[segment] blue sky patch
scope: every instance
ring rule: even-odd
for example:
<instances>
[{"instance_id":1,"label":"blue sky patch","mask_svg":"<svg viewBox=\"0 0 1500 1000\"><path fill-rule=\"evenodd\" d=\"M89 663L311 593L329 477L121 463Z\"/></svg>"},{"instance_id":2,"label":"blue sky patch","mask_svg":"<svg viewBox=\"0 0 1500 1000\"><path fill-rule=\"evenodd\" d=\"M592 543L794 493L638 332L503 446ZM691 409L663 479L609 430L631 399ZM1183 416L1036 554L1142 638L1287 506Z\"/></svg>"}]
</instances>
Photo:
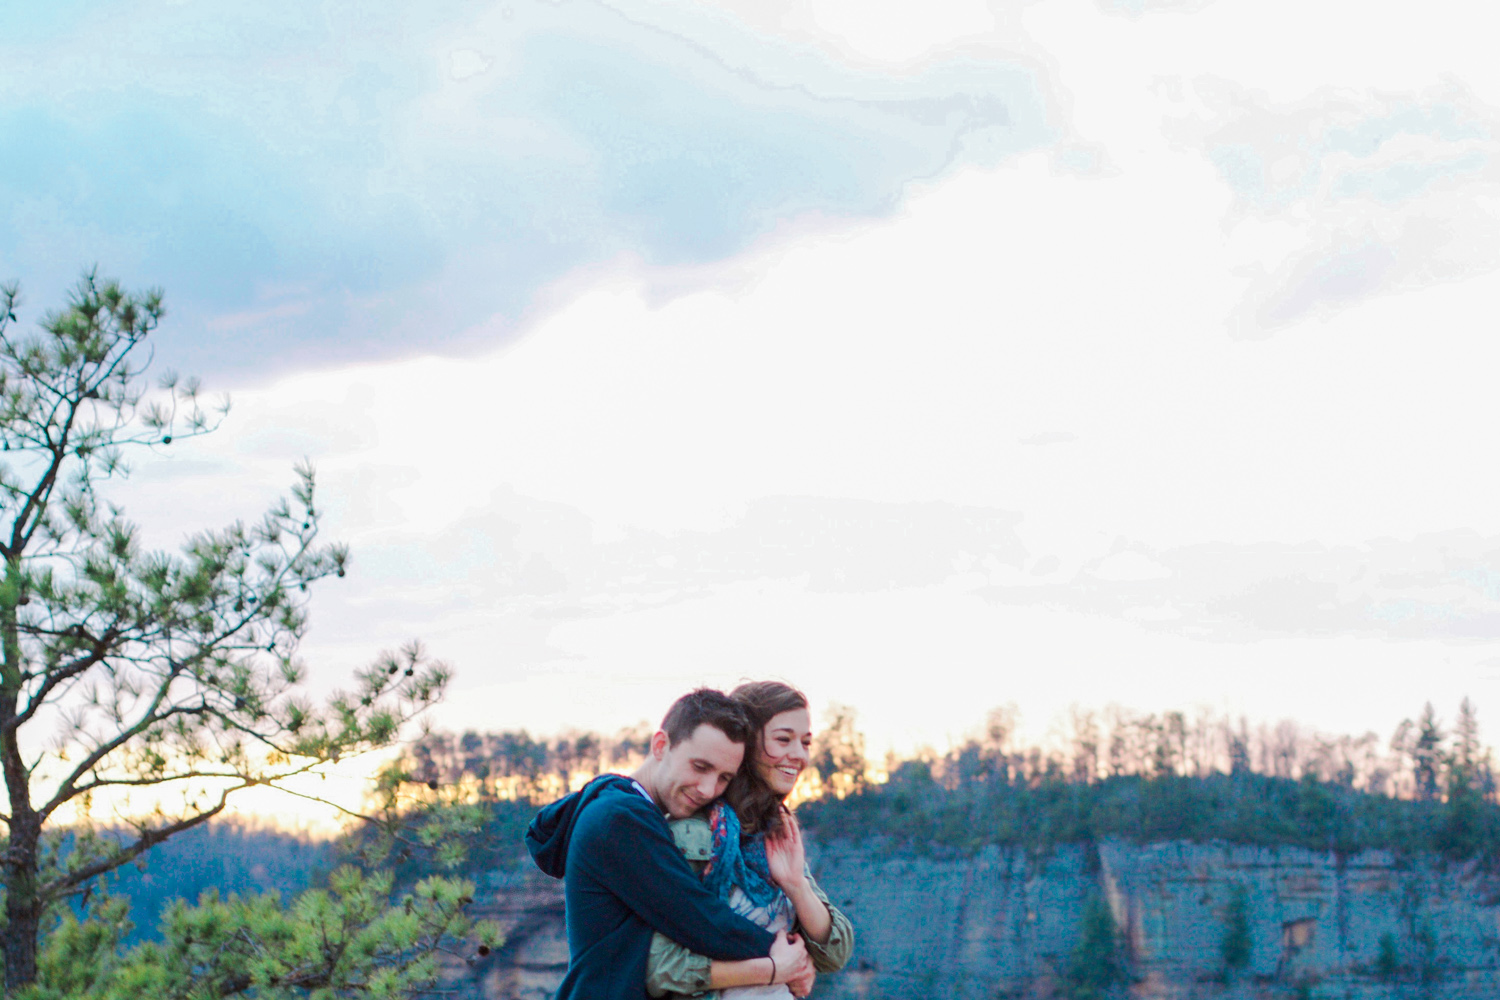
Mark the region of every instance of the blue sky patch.
<instances>
[{"instance_id":1,"label":"blue sky patch","mask_svg":"<svg viewBox=\"0 0 1500 1000\"><path fill-rule=\"evenodd\" d=\"M229 14L201 5L91 8L0 42L0 124L14 143L0 166L0 277L21 280L34 306L54 305L81 268L94 264L133 285L163 285L175 318L162 332L163 352L176 365L238 384L293 368L429 352L483 349L518 329L539 289L576 269L626 254L653 264L701 264L729 258L784 220L807 213L855 219L891 212L912 179L933 177L963 158L989 163L1051 138L1044 89L1028 69L970 59L902 77L845 69L718 23L698 36L629 17L599 2L518 0L509 5L471 3L343 9L275 2ZM492 342L471 340L482 323Z\"/></svg>"}]
</instances>

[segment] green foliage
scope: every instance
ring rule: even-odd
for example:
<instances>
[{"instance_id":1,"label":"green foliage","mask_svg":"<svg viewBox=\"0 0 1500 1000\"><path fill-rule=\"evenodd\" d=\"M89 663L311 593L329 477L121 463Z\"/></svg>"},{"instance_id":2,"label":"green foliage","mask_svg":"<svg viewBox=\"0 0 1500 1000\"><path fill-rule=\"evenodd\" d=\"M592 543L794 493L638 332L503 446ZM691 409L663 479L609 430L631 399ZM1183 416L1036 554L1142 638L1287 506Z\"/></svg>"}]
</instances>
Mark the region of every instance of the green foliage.
<instances>
[{"instance_id":1,"label":"green foliage","mask_svg":"<svg viewBox=\"0 0 1500 1000\"><path fill-rule=\"evenodd\" d=\"M220 897L215 891L205 893L196 906L177 901L162 916L161 939L121 952L118 945L130 929L121 900L102 900L82 922L68 914L47 938L35 984L17 995L28 1000L129 1000L144 996L169 1000L193 1000L251 994L263 1000L408 997L435 984L439 972L435 956L472 936L482 950L498 945L500 937L493 925L472 923L463 914L474 890L468 881L434 877L419 881L397 906L389 906L390 873L366 874L348 865L333 872L328 890L308 890L284 908L276 894Z\"/></svg>"},{"instance_id":2,"label":"green foliage","mask_svg":"<svg viewBox=\"0 0 1500 1000\"><path fill-rule=\"evenodd\" d=\"M1080 923L1079 938L1071 954L1065 978L1065 991L1070 1000L1099 1000L1109 994L1112 988L1125 982L1125 967L1121 960L1117 929L1110 908L1103 898L1096 895L1089 900L1084 909Z\"/></svg>"},{"instance_id":3,"label":"green foliage","mask_svg":"<svg viewBox=\"0 0 1500 1000\"><path fill-rule=\"evenodd\" d=\"M124 899L96 896L83 919L78 919L70 912L64 914L58 924L47 936L38 958L39 982L22 988L18 996L39 1000L67 997L87 997L96 984L113 976L120 966L119 945L134 928L128 916L128 901Z\"/></svg>"},{"instance_id":4,"label":"green foliage","mask_svg":"<svg viewBox=\"0 0 1500 1000\"><path fill-rule=\"evenodd\" d=\"M391 826L363 823L353 825L342 840L327 843L313 842L283 831L247 829L221 820L186 832L146 854L144 869L127 866L108 877L108 895L93 892L86 919L97 919L102 899L118 906L128 902L135 929L127 925L118 938L123 947L158 938L165 913L181 898L195 899L211 888L244 897L274 892L287 899L323 882L340 859L369 871L386 872L397 894L405 893L436 872L474 882L493 872L513 868L524 860L522 836L536 809L531 803L509 801L486 804L479 812L479 823L470 822L473 810L458 810L458 817L429 817L426 813L447 811L438 804L402 816ZM441 828L445 840L455 842L444 851L422 843ZM443 858L459 858L451 867L443 867Z\"/></svg>"},{"instance_id":5,"label":"green foliage","mask_svg":"<svg viewBox=\"0 0 1500 1000\"><path fill-rule=\"evenodd\" d=\"M1221 944L1221 955L1227 969L1236 972L1247 967L1251 959L1252 949L1247 891L1243 885L1235 885L1232 890L1225 912L1225 929Z\"/></svg>"}]
</instances>

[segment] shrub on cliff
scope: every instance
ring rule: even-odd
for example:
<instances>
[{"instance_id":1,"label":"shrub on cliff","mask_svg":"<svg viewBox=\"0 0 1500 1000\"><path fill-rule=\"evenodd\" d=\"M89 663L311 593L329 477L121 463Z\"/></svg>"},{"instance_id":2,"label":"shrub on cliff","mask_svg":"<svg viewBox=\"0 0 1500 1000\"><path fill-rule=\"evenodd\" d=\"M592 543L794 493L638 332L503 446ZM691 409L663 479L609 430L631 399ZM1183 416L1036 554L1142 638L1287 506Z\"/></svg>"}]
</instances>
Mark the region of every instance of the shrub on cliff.
<instances>
[{"instance_id":1,"label":"shrub on cliff","mask_svg":"<svg viewBox=\"0 0 1500 1000\"><path fill-rule=\"evenodd\" d=\"M1071 954L1065 978L1065 991L1069 1000L1103 1000L1127 980L1115 921L1107 902L1096 894L1086 904L1080 921L1079 938Z\"/></svg>"},{"instance_id":2,"label":"shrub on cliff","mask_svg":"<svg viewBox=\"0 0 1500 1000\"><path fill-rule=\"evenodd\" d=\"M1248 966L1252 952L1247 888L1242 885L1235 885L1232 890L1225 914L1225 927L1221 945L1221 955L1228 973L1233 974L1241 971Z\"/></svg>"}]
</instances>

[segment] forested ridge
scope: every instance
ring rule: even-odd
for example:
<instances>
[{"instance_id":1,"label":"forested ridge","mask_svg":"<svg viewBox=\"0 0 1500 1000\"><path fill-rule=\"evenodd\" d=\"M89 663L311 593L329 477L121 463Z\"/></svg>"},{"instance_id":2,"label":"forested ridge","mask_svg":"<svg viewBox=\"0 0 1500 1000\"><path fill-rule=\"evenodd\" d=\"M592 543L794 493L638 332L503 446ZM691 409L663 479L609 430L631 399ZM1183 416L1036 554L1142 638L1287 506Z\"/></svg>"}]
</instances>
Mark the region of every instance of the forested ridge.
<instances>
[{"instance_id":1,"label":"forested ridge","mask_svg":"<svg viewBox=\"0 0 1500 1000\"><path fill-rule=\"evenodd\" d=\"M947 751L870 762L852 710L836 709L818 736L799 816L819 841L855 841L879 850L966 853L991 844L1045 851L1058 846L1115 837L1141 842L1180 840L1292 846L1346 853L1372 848L1492 862L1500 856L1500 812L1490 750L1480 743L1477 712L1465 701L1450 726L1429 706L1388 738L1321 735L1291 723L1257 726L1208 715L1074 712L1066 738L1051 746L1021 745L1013 710L992 712L982 732ZM433 734L412 745L394 779L403 782L412 826L460 801L484 806L485 824L470 835L457 872L479 879L487 872L510 870L524 860L520 836L536 807L598 772L631 769L643 753L648 732L643 727L611 735L578 732L543 739L524 732ZM223 825L157 849L144 872L126 871L115 880L114 892L132 897L137 924L148 928L165 899L214 887L229 891L277 889L288 894L318 883L334 865L359 857L368 829L325 844L269 829ZM430 854L397 852L385 862L395 866L398 887L435 870Z\"/></svg>"}]
</instances>

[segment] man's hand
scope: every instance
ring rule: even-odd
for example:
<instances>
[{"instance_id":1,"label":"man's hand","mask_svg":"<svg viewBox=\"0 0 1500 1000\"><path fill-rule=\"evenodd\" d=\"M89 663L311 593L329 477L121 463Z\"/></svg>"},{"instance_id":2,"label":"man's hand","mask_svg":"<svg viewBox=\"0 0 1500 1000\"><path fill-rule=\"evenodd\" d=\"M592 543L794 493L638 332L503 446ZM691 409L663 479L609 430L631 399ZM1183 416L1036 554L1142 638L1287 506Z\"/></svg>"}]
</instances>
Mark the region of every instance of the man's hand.
<instances>
[{"instance_id":1,"label":"man's hand","mask_svg":"<svg viewBox=\"0 0 1500 1000\"><path fill-rule=\"evenodd\" d=\"M812 991L816 977L814 972L809 971L805 979L794 980L790 981L786 984L794 996L799 997L807 997Z\"/></svg>"},{"instance_id":2,"label":"man's hand","mask_svg":"<svg viewBox=\"0 0 1500 1000\"><path fill-rule=\"evenodd\" d=\"M766 839L766 849L769 872L778 886L790 896L802 888L806 877L805 847L799 826L790 811L784 810L782 814L782 826L776 835Z\"/></svg>"},{"instance_id":3,"label":"man's hand","mask_svg":"<svg viewBox=\"0 0 1500 1000\"><path fill-rule=\"evenodd\" d=\"M785 931L778 931L769 953L776 969L772 983L789 984L806 980L810 982L815 972L811 958L801 937L795 934L788 935Z\"/></svg>"}]
</instances>

